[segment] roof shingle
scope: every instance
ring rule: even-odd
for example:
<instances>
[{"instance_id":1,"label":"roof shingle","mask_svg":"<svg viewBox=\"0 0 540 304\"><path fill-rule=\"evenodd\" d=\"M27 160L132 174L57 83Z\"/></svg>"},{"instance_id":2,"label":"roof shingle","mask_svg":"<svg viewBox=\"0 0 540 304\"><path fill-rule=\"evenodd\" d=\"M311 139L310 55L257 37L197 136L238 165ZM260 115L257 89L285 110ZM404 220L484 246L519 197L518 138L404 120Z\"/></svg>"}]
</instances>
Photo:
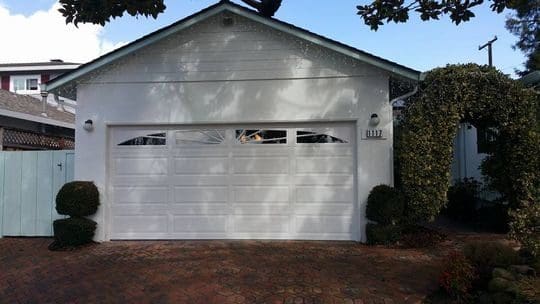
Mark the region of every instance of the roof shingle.
<instances>
[{"instance_id":1,"label":"roof shingle","mask_svg":"<svg viewBox=\"0 0 540 304\"><path fill-rule=\"evenodd\" d=\"M43 118L42 113L43 111L41 102L37 99L29 96L17 94L4 90L0 90L0 109L27 114L34 116ZM58 121L73 124L75 121L75 114L65 111L60 111L55 107L49 104L47 104L45 113L47 114L46 118Z\"/></svg>"}]
</instances>

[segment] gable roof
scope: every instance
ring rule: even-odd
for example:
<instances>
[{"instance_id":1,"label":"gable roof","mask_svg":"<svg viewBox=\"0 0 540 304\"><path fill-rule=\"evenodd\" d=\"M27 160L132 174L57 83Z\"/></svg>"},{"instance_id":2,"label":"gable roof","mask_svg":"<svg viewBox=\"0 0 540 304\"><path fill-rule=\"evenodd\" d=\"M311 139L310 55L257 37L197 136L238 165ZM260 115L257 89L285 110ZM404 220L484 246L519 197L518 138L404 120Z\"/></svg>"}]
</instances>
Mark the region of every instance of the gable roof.
<instances>
[{"instance_id":1,"label":"gable roof","mask_svg":"<svg viewBox=\"0 0 540 304\"><path fill-rule=\"evenodd\" d=\"M42 115L43 111L43 105L38 99L26 95L16 94L9 91L0 89L0 116L6 116L51 125L64 127L74 129L75 115L72 113L65 111L60 111L54 106L47 104L45 111L46 116Z\"/></svg>"},{"instance_id":2,"label":"gable roof","mask_svg":"<svg viewBox=\"0 0 540 304\"><path fill-rule=\"evenodd\" d=\"M253 21L266 25L276 30L290 34L297 37L377 67L404 78L416 81L421 79L421 72L380 57L371 54L361 50L282 21L274 18L265 17L252 10L231 2L222 0L220 2L172 24L140 38L126 45L83 65L48 82L45 87L46 91L52 92L65 87L74 81L108 64L180 31L210 17L222 12L227 11L234 13L247 18ZM74 99L74 95L72 91L71 96L64 96Z\"/></svg>"}]
</instances>

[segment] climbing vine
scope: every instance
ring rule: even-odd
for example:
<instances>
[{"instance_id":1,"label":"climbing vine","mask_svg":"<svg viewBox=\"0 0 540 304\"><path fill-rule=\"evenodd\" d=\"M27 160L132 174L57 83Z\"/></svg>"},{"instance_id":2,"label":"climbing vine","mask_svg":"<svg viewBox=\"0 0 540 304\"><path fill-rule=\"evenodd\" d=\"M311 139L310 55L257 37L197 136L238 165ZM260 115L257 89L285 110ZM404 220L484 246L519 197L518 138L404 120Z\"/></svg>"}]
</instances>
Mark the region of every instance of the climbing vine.
<instances>
[{"instance_id":1,"label":"climbing vine","mask_svg":"<svg viewBox=\"0 0 540 304\"><path fill-rule=\"evenodd\" d=\"M536 117L537 97L532 90L525 89L519 82L512 79L493 68L471 64L465 65L451 65L430 71L420 85L419 92L406 106L403 124L403 132L399 157L401 181L403 190L407 197L407 217L415 222L432 220L446 203L446 194L451 181L450 172L453 154L453 144L460 122L467 121L478 127L493 129L494 139L490 144L492 148L482 165L482 171L487 177L486 181L488 185L499 192L512 209L513 222L511 223L512 235L533 250L540 250L539 224L540 220L538 212L540 181L540 137L536 127Z\"/></svg>"}]
</instances>

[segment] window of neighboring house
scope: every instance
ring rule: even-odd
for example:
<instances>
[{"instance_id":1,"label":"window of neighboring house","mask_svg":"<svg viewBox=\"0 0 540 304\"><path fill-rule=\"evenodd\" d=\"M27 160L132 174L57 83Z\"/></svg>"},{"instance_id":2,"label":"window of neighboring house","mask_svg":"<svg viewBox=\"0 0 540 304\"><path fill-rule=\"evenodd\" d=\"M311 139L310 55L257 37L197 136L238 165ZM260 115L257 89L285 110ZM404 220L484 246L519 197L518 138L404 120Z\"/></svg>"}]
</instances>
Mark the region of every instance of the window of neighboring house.
<instances>
[{"instance_id":1,"label":"window of neighboring house","mask_svg":"<svg viewBox=\"0 0 540 304\"><path fill-rule=\"evenodd\" d=\"M11 82L11 91L18 93L24 94L27 93L35 93L39 91L39 80L40 76L38 75L29 75L27 76L11 76L12 81Z\"/></svg>"},{"instance_id":2,"label":"window of neighboring house","mask_svg":"<svg viewBox=\"0 0 540 304\"><path fill-rule=\"evenodd\" d=\"M477 130L477 153L489 153L493 151L493 145L496 139L497 133L496 129L492 128L484 127L478 127Z\"/></svg>"}]
</instances>

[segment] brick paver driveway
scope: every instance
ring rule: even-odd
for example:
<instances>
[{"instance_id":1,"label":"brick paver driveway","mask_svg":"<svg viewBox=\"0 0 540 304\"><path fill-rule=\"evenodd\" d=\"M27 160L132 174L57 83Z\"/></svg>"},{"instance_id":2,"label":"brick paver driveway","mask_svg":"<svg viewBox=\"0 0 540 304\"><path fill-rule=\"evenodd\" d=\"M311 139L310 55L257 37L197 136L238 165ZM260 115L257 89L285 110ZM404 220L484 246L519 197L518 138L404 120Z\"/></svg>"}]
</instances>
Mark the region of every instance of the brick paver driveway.
<instances>
[{"instance_id":1,"label":"brick paver driveway","mask_svg":"<svg viewBox=\"0 0 540 304\"><path fill-rule=\"evenodd\" d=\"M440 254L430 254L433 250L410 250L369 247L352 242L198 241L108 242L66 252L53 252L46 250L51 239L0 238L0 303L412 303L419 302L427 294L437 288L436 278L440 267Z\"/></svg>"}]
</instances>

